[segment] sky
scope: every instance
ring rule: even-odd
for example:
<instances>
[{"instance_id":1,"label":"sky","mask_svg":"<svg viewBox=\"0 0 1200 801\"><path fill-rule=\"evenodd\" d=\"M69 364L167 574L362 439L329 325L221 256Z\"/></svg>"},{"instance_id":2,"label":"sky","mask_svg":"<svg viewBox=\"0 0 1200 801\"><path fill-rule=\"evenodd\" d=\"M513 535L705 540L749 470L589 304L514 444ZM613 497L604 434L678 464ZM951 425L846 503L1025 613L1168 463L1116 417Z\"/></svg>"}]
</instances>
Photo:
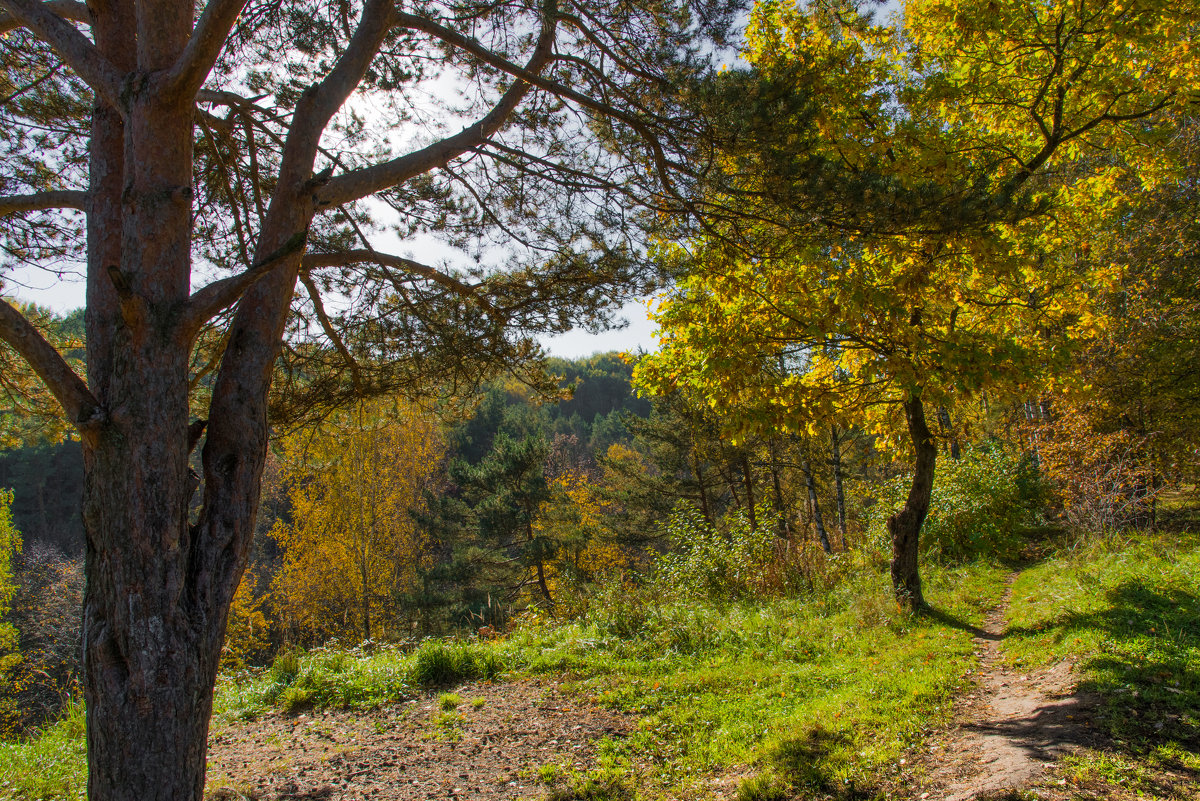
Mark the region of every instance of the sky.
<instances>
[{"instance_id":1,"label":"sky","mask_svg":"<svg viewBox=\"0 0 1200 801\"><path fill-rule=\"evenodd\" d=\"M628 323L621 328L593 335L580 328L563 334L541 338L541 342L551 356L566 358L586 357L598 352L616 351L631 352L640 349L649 351L657 349L657 339L653 336L656 325L648 319L647 300L635 300L625 305L615 319ZM59 313L66 313L84 305L85 293L82 277L66 276L60 279L48 273L16 271L5 276L5 294L15 295L18 299L48 307Z\"/></svg>"},{"instance_id":2,"label":"sky","mask_svg":"<svg viewBox=\"0 0 1200 801\"><path fill-rule=\"evenodd\" d=\"M542 343L551 355L566 358L577 358L608 351L633 352L641 349L652 351L657 349L659 340L653 335L657 326L648 319L647 300L636 300L625 305L617 317L628 322L624 328L591 335L580 328L560 335L542 338Z\"/></svg>"}]
</instances>

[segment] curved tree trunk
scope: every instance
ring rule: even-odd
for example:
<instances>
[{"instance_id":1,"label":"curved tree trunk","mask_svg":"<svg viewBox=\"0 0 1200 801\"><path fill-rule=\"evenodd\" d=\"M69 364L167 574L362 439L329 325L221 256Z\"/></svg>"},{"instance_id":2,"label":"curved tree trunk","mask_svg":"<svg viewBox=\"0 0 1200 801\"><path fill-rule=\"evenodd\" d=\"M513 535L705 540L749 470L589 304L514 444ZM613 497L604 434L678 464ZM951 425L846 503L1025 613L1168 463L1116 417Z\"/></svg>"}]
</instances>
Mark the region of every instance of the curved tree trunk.
<instances>
[{"instance_id":1,"label":"curved tree trunk","mask_svg":"<svg viewBox=\"0 0 1200 801\"><path fill-rule=\"evenodd\" d=\"M897 601L915 611L925 607L925 601L922 594L918 560L920 531L928 513L935 471L937 449L926 420L922 400L917 396L912 396L904 404L908 428L915 452L913 479L905 505L888 519L887 527L892 539L893 551L891 566L892 583Z\"/></svg>"}]
</instances>

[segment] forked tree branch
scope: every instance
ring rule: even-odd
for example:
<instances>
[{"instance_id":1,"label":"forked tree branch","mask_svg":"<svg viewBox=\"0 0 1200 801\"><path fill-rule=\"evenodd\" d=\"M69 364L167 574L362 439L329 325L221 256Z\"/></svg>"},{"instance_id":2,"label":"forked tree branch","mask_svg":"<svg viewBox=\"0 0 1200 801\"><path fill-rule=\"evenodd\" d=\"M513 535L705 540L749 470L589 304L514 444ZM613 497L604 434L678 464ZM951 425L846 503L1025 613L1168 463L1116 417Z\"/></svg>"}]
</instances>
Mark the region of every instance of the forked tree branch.
<instances>
[{"instance_id":1,"label":"forked tree branch","mask_svg":"<svg viewBox=\"0 0 1200 801\"><path fill-rule=\"evenodd\" d=\"M103 422L105 416L102 408L85 383L67 363L63 357L19 311L6 301L0 298L0 339L10 345L31 366L60 404L73 424L82 431L96 426Z\"/></svg>"},{"instance_id":2,"label":"forked tree branch","mask_svg":"<svg viewBox=\"0 0 1200 801\"><path fill-rule=\"evenodd\" d=\"M269 254L243 272L211 283L194 292L186 302L179 317L176 329L180 337L189 342L196 336L207 321L237 301L247 289L305 246L308 232L302 231L289 238L283 246Z\"/></svg>"},{"instance_id":3,"label":"forked tree branch","mask_svg":"<svg viewBox=\"0 0 1200 801\"><path fill-rule=\"evenodd\" d=\"M196 23L189 41L166 77L165 84L169 91L175 91L188 98L192 98L199 91L220 54L237 19L248 0L209 0Z\"/></svg>"},{"instance_id":4,"label":"forked tree branch","mask_svg":"<svg viewBox=\"0 0 1200 801\"><path fill-rule=\"evenodd\" d=\"M533 86L523 78L514 82L490 111L479 120L458 133L416 151L380 164L356 170L334 177L323 186L317 195L317 203L322 208L339 205L362 198L447 164L452 160L484 143L501 128ZM533 53L524 68L514 67L526 75L538 74L553 58L557 19L552 11L548 11L543 17L542 29ZM413 15L398 13L401 26L413 27L405 22Z\"/></svg>"},{"instance_id":5,"label":"forked tree branch","mask_svg":"<svg viewBox=\"0 0 1200 801\"><path fill-rule=\"evenodd\" d=\"M50 11L67 20L91 25L92 20L90 12L85 4L74 0L47 0L42 4ZM0 14L0 35L23 27L25 24L10 14Z\"/></svg>"},{"instance_id":6,"label":"forked tree branch","mask_svg":"<svg viewBox=\"0 0 1200 801\"><path fill-rule=\"evenodd\" d=\"M86 207L88 196L87 192L75 190L51 190L27 195L6 196L0 197L0 216L23 212L47 210L59 208L66 208L86 211Z\"/></svg>"},{"instance_id":7,"label":"forked tree branch","mask_svg":"<svg viewBox=\"0 0 1200 801\"><path fill-rule=\"evenodd\" d=\"M0 7L7 11L8 15L48 44L64 62L70 68L101 97L114 108L121 109L120 96L122 75L81 32L65 19L54 12L50 4L32 0L0 0Z\"/></svg>"},{"instance_id":8,"label":"forked tree branch","mask_svg":"<svg viewBox=\"0 0 1200 801\"><path fill-rule=\"evenodd\" d=\"M671 163L657 138L642 120L612 105L577 91L564 84L541 75L538 71L520 67L489 49L477 40L453 30L433 20L404 12L396 12L397 26L426 33L477 58L485 63L510 75L544 90L564 100L569 100L604 117L622 122L634 130L647 146L659 178L667 192L678 200L684 200L676 190L671 176L672 168L680 166Z\"/></svg>"}]
</instances>

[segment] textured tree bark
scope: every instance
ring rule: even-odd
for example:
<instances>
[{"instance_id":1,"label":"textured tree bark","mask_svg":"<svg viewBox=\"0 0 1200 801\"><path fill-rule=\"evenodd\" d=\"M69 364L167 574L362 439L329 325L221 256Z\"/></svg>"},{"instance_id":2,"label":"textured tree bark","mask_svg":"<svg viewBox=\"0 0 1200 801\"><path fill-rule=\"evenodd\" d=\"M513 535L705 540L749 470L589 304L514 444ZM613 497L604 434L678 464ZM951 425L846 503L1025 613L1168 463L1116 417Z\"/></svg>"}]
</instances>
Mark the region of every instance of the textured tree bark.
<instances>
[{"instance_id":1,"label":"textured tree bark","mask_svg":"<svg viewBox=\"0 0 1200 801\"><path fill-rule=\"evenodd\" d=\"M842 551L848 551L848 546L846 535L846 517L842 462L839 437L836 425L831 425L832 464L834 473L836 501L838 520L838 530L841 542Z\"/></svg>"},{"instance_id":2,"label":"textured tree bark","mask_svg":"<svg viewBox=\"0 0 1200 801\"><path fill-rule=\"evenodd\" d=\"M211 696L232 586L223 587L217 598L203 586L205 555L202 536L188 526L188 504L194 488L188 474L188 352L170 334L174 311L187 297L190 273L191 110L139 109L136 104L125 132L125 163L140 167L125 177L119 262L89 265L89 272L105 275L115 295L115 309L100 303L94 314L117 322L105 332L91 328L102 355L91 368L100 399L108 413L106 422L84 438L85 480L83 503L87 576L83 651L89 756L89 798L100 799L201 799Z\"/></svg>"},{"instance_id":3,"label":"textured tree bark","mask_svg":"<svg viewBox=\"0 0 1200 801\"><path fill-rule=\"evenodd\" d=\"M927 423L921 398L913 395L904 404L908 428L916 456L912 483L905 505L888 519L887 527L892 539L893 551L891 566L891 575L896 601L916 612L926 606L922 593L918 560L920 531L928 513L936 464L937 449Z\"/></svg>"}]
</instances>

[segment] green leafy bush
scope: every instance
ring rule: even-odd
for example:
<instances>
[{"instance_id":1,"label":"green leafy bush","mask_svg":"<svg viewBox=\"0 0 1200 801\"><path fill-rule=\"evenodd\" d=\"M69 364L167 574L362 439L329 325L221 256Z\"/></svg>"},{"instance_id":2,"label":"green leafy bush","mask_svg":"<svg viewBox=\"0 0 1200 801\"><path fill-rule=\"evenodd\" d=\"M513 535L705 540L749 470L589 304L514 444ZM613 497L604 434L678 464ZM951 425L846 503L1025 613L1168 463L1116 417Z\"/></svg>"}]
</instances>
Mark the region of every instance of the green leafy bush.
<instances>
[{"instance_id":1,"label":"green leafy bush","mask_svg":"<svg viewBox=\"0 0 1200 801\"><path fill-rule=\"evenodd\" d=\"M761 507L757 513L758 527L752 527L744 513L739 510L727 518L722 526L712 526L695 507L681 502L668 519L665 530L673 545L672 550L660 556L655 566L655 579L666 589L713 599L735 599L759 594L776 560L778 539L773 527L775 516L768 507Z\"/></svg>"},{"instance_id":2,"label":"green leafy bush","mask_svg":"<svg viewBox=\"0 0 1200 801\"><path fill-rule=\"evenodd\" d=\"M490 679L504 670L503 660L495 650L486 646L460 642L449 642L438 640L429 640L415 652L412 673L413 683L423 687L440 687L477 679Z\"/></svg>"},{"instance_id":3,"label":"green leafy bush","mask_svg":"<svg viewBox=\"0 0 1200 801\"><path fill-rule=\"evenodd\" d=\"M984 555L1002 553L1013 548L1015 533L1035 523L1044 497L1036 470L1030 462L1000 448L967 451L959 460L939 458L929 513L921 532L922 548L926 556L953 561L965 560ZM877 497L870 525L871 539L882 552L890 550L886 521L903 504L909 490L911 475L901 475L886 483Z\"/></svg>"}]
</instances>

